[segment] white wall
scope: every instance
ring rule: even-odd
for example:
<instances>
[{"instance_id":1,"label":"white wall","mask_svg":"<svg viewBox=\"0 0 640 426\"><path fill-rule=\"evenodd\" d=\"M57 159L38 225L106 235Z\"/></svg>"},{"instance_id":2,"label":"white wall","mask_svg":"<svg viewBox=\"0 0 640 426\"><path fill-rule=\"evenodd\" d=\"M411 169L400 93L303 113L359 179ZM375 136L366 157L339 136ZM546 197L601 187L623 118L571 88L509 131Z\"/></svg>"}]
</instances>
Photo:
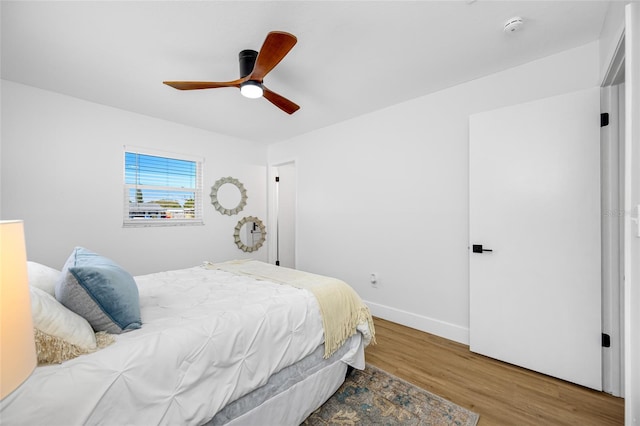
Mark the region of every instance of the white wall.
<instances>
[{"instance_id":1,"label":"white wall","mask_svg":"<svg viewBox=\"0 0 640 426\"><path fill-rule=\"evenodd\" d=\"M238 219L252 214L266 221L266 150L265 146L100 105L7 81L2 81L2 113L0 217L4 219L24 219L28 258L60 269L74 246L79 245L108 256L135 275L198 265L203 260L219 261L247 257L266 260L266 246L248 256L234 245L233 231ZM204 226L137 228L123 228L123 145L133 145L204 157ZM244 184L248 194L248 204L238 216L224 216L214 210L209 197L210 188L218 178L232 175Z\"/></svg>"},{"instance_id":2,"label":"white wall","mask_svg":"<svg viewBox=\"0 0 640 426\"><path fill-rule=\"evenodd\" d=\"M351 284L370 305L375 315L464 343L468 343L469 307L468 248L468 118L470 114L599 85L599 44L595 42L584 46L476 80L270 146L268 163L273 164L295 159L298 172L297 268L340 278ZM376 289L369 284L370 272L378 273L379 281Z\"/></svg>"}]
</instances>

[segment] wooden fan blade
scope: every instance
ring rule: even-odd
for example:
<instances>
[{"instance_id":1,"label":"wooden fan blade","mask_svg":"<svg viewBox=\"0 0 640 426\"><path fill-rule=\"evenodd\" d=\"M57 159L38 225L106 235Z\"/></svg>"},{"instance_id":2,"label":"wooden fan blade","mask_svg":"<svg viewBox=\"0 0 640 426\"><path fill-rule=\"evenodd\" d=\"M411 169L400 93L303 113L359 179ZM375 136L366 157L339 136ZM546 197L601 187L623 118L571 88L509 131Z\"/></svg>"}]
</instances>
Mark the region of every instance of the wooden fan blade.
<instances>
[{"instance_id":1,"label":"wooden fan blade","mask_svg":"<svg viewBox=\"0 0 640 426\"><path fill-rule=\"evenodd\" d=\"M241 84L249 78L244 78L227 82L212 82L190 81L164 81L163 83L174 88L181 90L189 90L206 89L228 87L235 87L239 88Z\"/></svg>"},{"instance_id":2,"label":"wooden fan blade","mask_svg":"<svg viewBox=\"0 0 640 426\"><path fill-rule=\"evenodd\" d=\"M263 86L263 97L282 110L288 114L292 114L298 110L300 106L276 93L270 90Z\"/></svg>"},{"instance_id":3,"label":"wooden fan blade","mask_svg":"<svg viewBox=\"0 0 640 426\"><path fill-rule=\"evenodd\" d=\"M259 52L252 72L249 79L251 80L262 81L265 76L281 61L297 42L297 38L293 35L285 32L277 31L273 31L268 34Z\"/></svg>"}]
</instances>

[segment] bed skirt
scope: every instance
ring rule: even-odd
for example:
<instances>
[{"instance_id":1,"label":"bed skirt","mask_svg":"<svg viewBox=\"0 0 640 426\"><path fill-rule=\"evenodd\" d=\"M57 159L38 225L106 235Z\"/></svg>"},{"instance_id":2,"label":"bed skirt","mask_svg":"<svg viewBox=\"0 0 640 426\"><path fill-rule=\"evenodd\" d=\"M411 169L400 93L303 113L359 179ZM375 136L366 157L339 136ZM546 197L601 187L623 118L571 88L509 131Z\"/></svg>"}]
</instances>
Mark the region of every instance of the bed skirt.
<instances>
[{"instance_id":1,"label":"bed skirt","mask_svg":"<svg viewBox=\"0 0 640 426\"><path fill-rule=\"evenodd\" d=\"M361 335L357 332L345 344L328 359L324 359L324 345L319 346L314 352L305 358L273 375L265 385L226 406L209 421L205 426L232 425L251 425L262 426L267 424L280 425L299 425L314 411L330 398L344 381L348 365L360 369L364 368L364 345Z\"/></svg>"}]
</instances>

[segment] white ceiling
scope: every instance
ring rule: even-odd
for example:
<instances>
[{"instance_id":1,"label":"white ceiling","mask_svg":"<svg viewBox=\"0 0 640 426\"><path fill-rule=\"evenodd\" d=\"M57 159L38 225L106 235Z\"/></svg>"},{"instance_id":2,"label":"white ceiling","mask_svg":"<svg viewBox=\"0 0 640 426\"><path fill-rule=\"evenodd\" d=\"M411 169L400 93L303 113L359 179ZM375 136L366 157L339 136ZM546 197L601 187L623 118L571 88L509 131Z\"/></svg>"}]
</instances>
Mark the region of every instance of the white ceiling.
<instances>
[{"instance_id":1,"label":"white ceiling","mask_svg":"<svg viewBox=\"0 0 640 426\"><path fill-rule=\"evenodd\" d=\"M244 139L268 143L279 141L561 51L595 41L599 36L609 2L601 1L293 1L123 1L70 1L1 1L1 78L111 106ZM268 31L283 30L298 36L298 44L265 79L265 86L302 106L290 117L264 99L245 99L236 88L179 91L162 84L164 80L228 81L239 77L237 53L244 49L259 50ZM517 14L526 22L520 32L506 34L501 30L505 21Z\"/></svg>"}]
</instances>

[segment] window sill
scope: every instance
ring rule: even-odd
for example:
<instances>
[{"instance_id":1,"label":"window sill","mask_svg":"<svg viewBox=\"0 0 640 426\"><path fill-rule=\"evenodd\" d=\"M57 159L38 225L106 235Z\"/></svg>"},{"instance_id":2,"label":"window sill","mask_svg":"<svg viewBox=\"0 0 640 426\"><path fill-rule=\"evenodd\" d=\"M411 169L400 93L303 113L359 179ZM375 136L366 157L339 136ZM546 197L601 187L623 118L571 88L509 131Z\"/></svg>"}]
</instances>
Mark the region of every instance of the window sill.
<instances>
[{"instance_id":1,"label":"window sill","mask_svg":"<svg viewBox=\"0 0 640 426\"><path fill-rule=\"evenodd\" d=\"M153 227L165 227L188 226L203 226L204 224L203 220L183 221L173 220L169 221L165 220L161 221L143 220L138 221L131 221L123 222L123 228L130 228Z\"/></svg>"}]
</instances>

